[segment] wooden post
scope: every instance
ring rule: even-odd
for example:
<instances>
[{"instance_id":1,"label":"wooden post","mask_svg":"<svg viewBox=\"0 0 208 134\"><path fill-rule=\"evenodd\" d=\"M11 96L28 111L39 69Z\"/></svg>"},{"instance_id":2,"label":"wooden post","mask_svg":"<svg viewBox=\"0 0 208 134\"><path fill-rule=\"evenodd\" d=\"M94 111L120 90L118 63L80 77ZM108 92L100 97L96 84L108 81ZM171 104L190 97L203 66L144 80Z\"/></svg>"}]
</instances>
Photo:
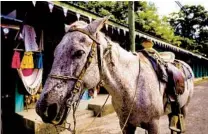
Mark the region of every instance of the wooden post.
<instances>
[{"instance_id":1,"label":"wooden post","mask_svg":"<svg viewBox=\"0 0 208 134\"><path fill-rule=\"evenodd\" d=\"M130 50L133 52L135 52L135 26L134 11L134 1L129 1L128 6L128 18L129 32L130 46Z\"/></svg>"}]
</instances>

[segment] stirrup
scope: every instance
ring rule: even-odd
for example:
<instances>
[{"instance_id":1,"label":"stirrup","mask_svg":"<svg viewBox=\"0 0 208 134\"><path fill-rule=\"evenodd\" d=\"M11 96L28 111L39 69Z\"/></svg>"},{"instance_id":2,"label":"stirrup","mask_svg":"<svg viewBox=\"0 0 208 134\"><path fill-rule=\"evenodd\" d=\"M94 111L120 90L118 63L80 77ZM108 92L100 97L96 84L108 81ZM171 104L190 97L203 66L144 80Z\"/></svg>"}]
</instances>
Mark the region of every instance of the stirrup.
<instances>
[{"instance_id":1,"label":"stirrup","mask_svg":"<svg viewBox=\"0 0 208 134\"><path fill-rule=\"evenodd\" d=\"M179 124L181 132L182 133L186 132L185 131L185 125L184 116L181 114L178 115L179 119Z\"/></svg>"},{"instance_id":2,"label":"stirrup","mask_svg":"<svg viewBox=\"0 0 208 134\"><path fill-rule=\"evenodd\" d=\"M178 118L179 117L175 115L173 116L172 116L169 128L174 131L179 132L181 132L181 130L177 128Z\"/></svg>"}]
</instances>

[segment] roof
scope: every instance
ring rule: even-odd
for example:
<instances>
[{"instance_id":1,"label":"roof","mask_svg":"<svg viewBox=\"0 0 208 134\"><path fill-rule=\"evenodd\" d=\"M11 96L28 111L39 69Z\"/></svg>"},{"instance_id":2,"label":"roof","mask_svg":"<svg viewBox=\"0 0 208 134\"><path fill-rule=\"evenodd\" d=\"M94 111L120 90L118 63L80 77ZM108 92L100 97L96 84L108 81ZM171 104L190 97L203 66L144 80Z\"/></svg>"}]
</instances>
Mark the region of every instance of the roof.
<instances>
[{"instance_id":1,"label":"roof","mask_svg":"<svg viewBox=\"0 0 208 134\"><path fill-rule=\"evenodd\" d=\"M188 55L192 55L194 57L208 61L208 58L202 56L189 51L182 48L180 48L169 43L168 42L161 39L153 36L141 31L137 30L136 29L135 35L139 37L143 37L151 40L154 42L155 46L163 47L164 48L168 48L172 50L174 52L178 52L183 53ZM43 2L46 3L51 3L62 9L66 9L72 13L76 15L78 15L78 14L90 19L96 19L101 17L103 17L99 15L90 11L77 6L72 4L68 2L63 2L56 1L52 2ZM109 25L113 28L119 30L123 30L123 32L128 32L129 30L127 25L116 22L112 20L109 20L107 23L107 25ZM20 20L8 17L8 16L1 15L1 19L3 19L18 22L16 23L20 23L23 21L21 20ZM12 28L17 29L19 28L12 26L11 26ZM1 27L5 27L2 23Z\"/></svg>"},{"instance_id":2,"label":"roof","mask_svg":"<svg viewBox=\"0 0 208 134\"><path fill-rule=\"evenodd\" d=\"M137 35L135 36L143 37L151 40L157 45L161 47L168 48L175 52L179 52L191 55L200 59L203 59L208 61L208 58L207 58L184 49L173 45L170 43L166 41L153 36L144 32L137 30L136 30L135 34ZM64 2L54 1L55 2L50 2L57 6L61 7L68 10L69 11L76 13L74 14L79 14L86 17L93 19L94 19L98 18L103 17L99 15L90 11L77 6L68 2ZM110 20L106 23L112 27L120 29L126 32L130 31L129 30L127 25L116 22L112 20Z\"/></svg>"}]
</instances>

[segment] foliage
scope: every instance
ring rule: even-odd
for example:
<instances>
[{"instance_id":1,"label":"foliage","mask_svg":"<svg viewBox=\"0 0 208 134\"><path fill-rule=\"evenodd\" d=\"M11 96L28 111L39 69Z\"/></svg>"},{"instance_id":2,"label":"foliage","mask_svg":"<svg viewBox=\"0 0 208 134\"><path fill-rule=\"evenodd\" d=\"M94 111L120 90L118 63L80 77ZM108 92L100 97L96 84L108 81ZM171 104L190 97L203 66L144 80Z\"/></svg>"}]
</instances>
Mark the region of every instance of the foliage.
<instances>
[{"instance_id":1,"label":"foliage","mask_svg":"<svg viewBox=\"0 0 208 134\"><path fill-rule=\"evenodd\" d=\"M169 19L170 24L174 27L175 31L175 34L182 37L181 40L182 43L184 48L195 51L195 52L204 53L207 55L208 55L208 11L206 11L204 7L200 5L196 6L195 5L191 6L186 5L177 13L172 13Z\"/></svg>"}]
</instances>

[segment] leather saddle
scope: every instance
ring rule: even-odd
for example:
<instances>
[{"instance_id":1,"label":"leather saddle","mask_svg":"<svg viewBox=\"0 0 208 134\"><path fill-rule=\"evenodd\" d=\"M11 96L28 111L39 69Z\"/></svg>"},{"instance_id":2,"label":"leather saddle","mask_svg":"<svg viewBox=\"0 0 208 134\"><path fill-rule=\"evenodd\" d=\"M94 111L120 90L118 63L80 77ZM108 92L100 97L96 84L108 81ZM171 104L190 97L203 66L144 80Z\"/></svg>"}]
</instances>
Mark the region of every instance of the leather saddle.
<instances>
[{"instance_id":1,"label":"leather saddle","mask_svg":"<svg viewBox=\"0 0 208 134\"><path fill-rule=\"evenodd\" d=\"M168 87L167 94L172 95L183 94L185 87L185 80L189 78L190 78L190 72L189 75L185 75L188 73L184 73L183 65L179 62L180 61L175 60L175 54L171 52L164 52L158 53L156 50L152 49L146 50L148 49L144 49L140 51L151 63L154 69L155 70L159 80L164 82L167 83Z\"/></svg>"}]
</instances>

